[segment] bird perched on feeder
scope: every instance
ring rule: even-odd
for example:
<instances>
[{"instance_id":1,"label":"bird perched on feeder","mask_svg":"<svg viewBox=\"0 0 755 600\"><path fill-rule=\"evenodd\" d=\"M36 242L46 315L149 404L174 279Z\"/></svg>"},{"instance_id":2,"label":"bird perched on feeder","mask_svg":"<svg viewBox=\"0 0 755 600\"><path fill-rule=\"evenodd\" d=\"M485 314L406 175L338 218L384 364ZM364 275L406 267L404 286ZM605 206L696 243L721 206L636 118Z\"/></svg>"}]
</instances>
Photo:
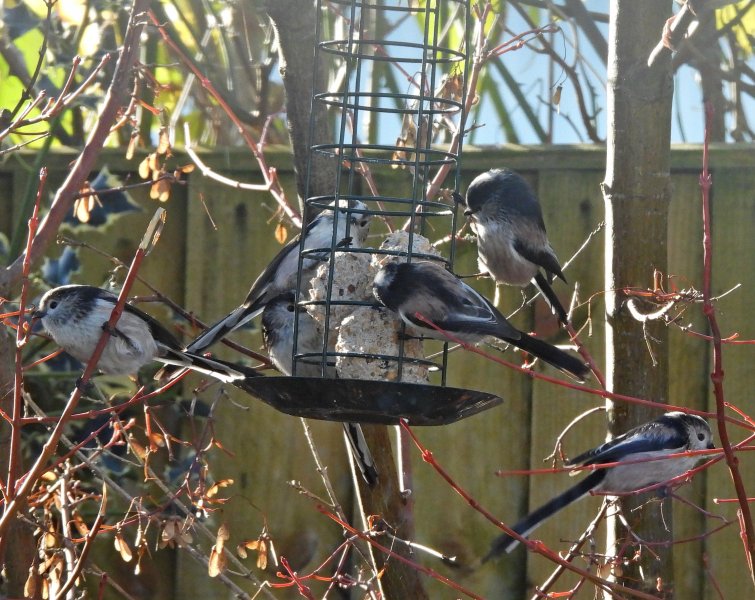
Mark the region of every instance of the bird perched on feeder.
<instances>
[{"instance_id":1,"label":"bird perched on feeder","mask_svg":"<svg viewBox=\"0 0 755 600\"><path fill-rule=\"evenodd\" d=\"M477 343L491 336L513 345L548 363L566 373L582 381L589 371L587 365L579 359L546 342L530 336L514 328L498 310L487 299L437 263L426 261L408 263L386 263L376 275L373 286L374 295L386 307L396 312L408 324L420 330L428 337L444 340L448 338L419 318L418 313L443 331L464 342Z\"/></svg>"},{"instance_id":2,"label":"bird perched on feeder","mask_svg":"<svg viewBox=\"0 0 755 600\"><path fill-rule=\"evenodd\" d=\"M187 368L209 375L227 383L260 375L252 369L184 351L173 335L151 316L127 303L101 354L97 364L99 370L106 374L133 374L146 364L154 360L169 365ZM31 318L39 320L50 337L70 355L85 363L89 360L99 341L117 302L117 296L107 290L87 285L65 285L50 290L44 294Z\"/></svg>"},{"instance_id":3,"label":"bird perched on feeder","mask_svg":"<svg viewBox=\"0 0 755 600\"><path fill-rule=\"evenodd\" d=\"M274 366L283 374L289 376L293 375L293 350L295 318L298 313L297 338L297 354L313 355L299 360L296 369L296 376L309 377L336 377L335 367L325 364L323 372L321 352L324 337L318 330L316 320L303 308L296 305L294 292L290 291L276 297L267 303L262 313L261 322L264 346ZM371 486L377 482L378 474L374 460L368 447L361 426L357 423L343 422L343 428L357 465L365 481Z\"/></svg>"},{"instance_id":4,"label":"bird perched on feeder","mask_svg":"<svg viewBox=\"0 0 755 600\"><path fill-rule=\"evenodd\" d=\"M300 252L300 236L285 245L254 282L244 302L227 315L209 327L186 347L187 351L196 353L204 350L260 313L268 302L280 294L296 287ZM335 222L335 245L347 245L358 248L362 247L369 231L370 218L365 204L355 200L340 200L338 211L334 210L335 202L330 203L304 230L304 251L319 250L321 251L306 253L302 263L303 272L301 278L302 285L306 285L310 275L322 261L327 261L330 255L329 250L333 243Z\"/></svg>"}]
</instances>

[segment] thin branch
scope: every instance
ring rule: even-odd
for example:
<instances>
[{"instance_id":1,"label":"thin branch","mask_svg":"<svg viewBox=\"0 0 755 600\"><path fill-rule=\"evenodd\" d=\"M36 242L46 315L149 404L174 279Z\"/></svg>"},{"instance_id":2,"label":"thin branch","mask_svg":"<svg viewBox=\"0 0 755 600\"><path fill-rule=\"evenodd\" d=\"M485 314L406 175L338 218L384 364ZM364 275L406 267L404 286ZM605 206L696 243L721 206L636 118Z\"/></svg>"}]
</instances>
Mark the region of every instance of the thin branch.
<instances>
[{"instance_id":1,"label":"thin branch","mask_svg":"<svg viewBox=\"0 0 755 600\"><path fill-rule=\"evenodd\" d=\"M6 503L4 512L0 520L0 539L5 539L5 535L17 513L26 506L29 495L41 476L47 468L47 463L54 453L56 449L61 436L82 395L82 391L95 371L99 359L123 311L129 292L142 261L152 242L154 219L136 252L120 293L107 324L86 366L77 386L69 398L59 420L44 445L31 469L26 475L12 500ZM162 213L164 209L159 209L156 216ZM135 7L141 1L136 0Z\"/></svg>"},{"instance_id":2,"label":"thin branch","mask_svg":"<svg viewBox=\"0 0 755 600\"><path fill-rule=\"evenodd\" d=\"M724 389L724 376L721 335L712 301L712 244L710 194L712 179L708 169L709 161L709 150L708 143L713 110L712 102L705 102L706 124L703 151L703 164L699 182L701 188L703 220L703 311L708 321L713 339L713 369L710 375L714 390L719 437L739 503L739 510L742 538L746 558L752 582L755 584L755 571L753 567L753 554L755 554L755 533L748 498L739 468L737 458L732 449L725 418L726 404Z\"/></svg>"},{"instance_id":3,"label":"thin branch","mask_svg":"<svg viewBox=\"0 0 755 600\"><path fill-rule=\"evenodd\" d=\"M566 569L588 579L601 589L613 592L620 592L646 600L657 600L656 597L637 590L631 589L610 581L605 580L573 565L565 560L559 555L540 542L526 539L500 521L481 505L465 490L459 486L436 460L431 452L423 446L403 419L401 425L409 434L422 455L423 460L431 465L438 474L475 510L481 514L489 521L507 534L516 539L530 550L539 554L556 564L561 565Z\"/></svg>"},{"instance_id":4,"label":"thin branch","mask_svg":"<svg viewBox=\"0 0 755 600\"><path fill-rule=\"evenodd\" d=\"M280 207L296 226L302 227L301 218L288 202L284 191L278 179L276 169L268 166L264 154L245 126L222 96L216 89L212 83L189 58L174 41L168 33L164 25L159 22L154 12L150 10L148 13L151 20L165 42L178 57L181 61L197 78L200 83L215 100L230 119L256 159L269 191Z\"/></svg>"},{"instance_id":5,"label":"thin branch","mask_svg":"<svg viewBox=\"0 0 755 600\"><path fill-rule=\"evenodd\" d=\"M36 262L44 253L55 236L66 215L70 210L74 200L74 196L81 188L94 167L106 140L110 134L111 125L116 121L120 109L127 103L126 98L127 81L131 74L131 69L138 56L140 35L144 25L140 18L149 4L148 0L134 0L131 11L122 49L114 71L113 77L104 100L97 122L83 150L79 155L68 176L55 195L50 209L42 222L29 252L30 262ZM8 289L17 282L21 275L23 262L26 258L25 253L0 272L0 289Z\"/></svg>"},{"instance_id":6,"label":"thin branch","mask_svg":"<svg viewBox=\"0 0 755 600\"><path fill-rule=\"evenodd\" d=\"M216 173L202 161L194 150L190 134L190 130L188 122L184 122L184 149L203 175L224 185L237 189L256 191L270 191L272 183L258 184L243 183L226 177Z\"/></svg>"},{"instance_id":7,"label":"thin branch","mask_svg":"<svg viewBox=\"0 0 755 600\"><path fill-rule=\"evenodd\" d=\"M107 503L107 487L103 482L102 491L102 497L96 518L91 528L86 535L83 547L76 563L69 573L66 583L58 590L57 595L52 599L61 598L73 587L81 572L102 524L104 520Z\"/></svg>"}]
</instances>

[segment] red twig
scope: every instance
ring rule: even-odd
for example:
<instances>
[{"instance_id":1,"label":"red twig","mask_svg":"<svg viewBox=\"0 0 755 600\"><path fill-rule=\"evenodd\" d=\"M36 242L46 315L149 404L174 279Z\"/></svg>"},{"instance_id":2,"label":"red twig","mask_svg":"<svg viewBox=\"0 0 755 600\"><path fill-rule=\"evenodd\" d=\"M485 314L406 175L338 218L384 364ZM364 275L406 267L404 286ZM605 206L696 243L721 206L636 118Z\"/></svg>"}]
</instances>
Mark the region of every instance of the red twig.
<instances>
[{"instance_id":1,"label":"red twig","mask_svg":"<svg viewBox=\"0 0 755 600\"><path fill-rule=\"evenodd\" d=\"M741 340L737 339L740 335L736 332L725 338L721 338L719 341L723 344L740 345L751 345L755 344L755 340L751 339ZM679 328L685 333L693 337L699 338L709 342L715 340L712 336L700 333L693 330L685 326Z\"/></svg>"},{"instance_id":2,"label":"red twig","mask_svg":"<svg viewBox=\"0 0 755 600\"><path fill-rule=\"evenodd\" d=\"M164 385L159 387L144 395L144 386L140 387L137 391L130 399L115 406L99 409L94 409L79 413L72 414L69 421L80 420L88 420L98 416L115 412L120 413L126 408L135 404L146 404L147 401L159 395L178 384L190 371L186 371ZM58 417L29 416L22 420L23 425L57 422Z\"/></svg>"},{"instance_id":3,"label":"red twig","mask_svg":"<svg viewBox=\"0 0 755 600\"><path fill-rule=\"evenodd\" d=\"M159 208L143 240L135 254L118 298L107 324L93 353L89 360L77 386L72 393L58 421L32 467L23 479L12 500L6 503L4 512L0 521L0 539L4 539L11 522L19 511L25 506L28 498L39 478L47 469L48 460L53 456L63 432L81 397L82 391L95 371L99 359L110 337L110 333L115 327L123 311L130 289L134 282L139 268L144 257L148 252L153 241L157 218L165 212ZM13 486L8 486L10 491L18 482L13 482Z\"/></svg>"},{"instance_id":4,"label":"red twig","mask_svg":"<svg viewBox=\"0 0 755 600\"><path fill-rule=\"evenodd\" d=\"M495 475L502 477L513 476L523 476L560 473L564 472L575 473L583 471L593 471L612 468L620 465L624 466L634 464L660 461L692 456L704 456L721 454L719 449L692 450L668 454L661 456L651 456L630 460L605 463L599 463L586 465L557 468L530 469L514 470L498 470ZM683 475L676 478L672 481L683 478ZM620 494L612 493L611 495L622 495Z\"/></svg>"},{"instance_id":5,"label":"red twig","mask_svg":"<svg viewBox=\"0 0 755 600\"><path fill-rule=\"evenodd\" d=\"M81 551L74 567L69 574L65 584L60 587L55 597L58 598L65 598L68 592L74 585L86 563L89 554L95 541L106 514L107 498L107 487L103 483L101 501L97 516L92 526L85 536L84 545Z\"/></svg>"},{"instance_id":6,"label":"red twig","mask_svg":"<svg viewBox=\"0 0 755 600\"><path fill-rule=\"evenodd\" d=\"M131 72L131 68L138 55L139 41L143 24L141 16L148 5L148 0L134 0L121 53L114 70L113 78L106 95L96 124L83 149L65 181L57 191L49 211L40 224L39 230L29 251L14 261L11 265L0 271L0 289L7 289L17 281L21 275L27 254L33 263L44 253L72 205L74 196L81 188L83 183L92 171L110 131L111 124L115 121L126 100L127 82Z\"/></svg>"},{"instance_id":7,"label":"red twig","mask_svg":"<svg viewBox=\"0 0 755 600\"><path fill-rule=\"evenodd\" d=\"M164 25L159 22L153 11L149 10L148 15L164 41L192 73L223 110L235 126L254 156L259 166L267 188L280 207L296 226L301 227L302 223L297 211L288 203L285 193L278 179L276 168L268 166L264 154L257 143L252 137L245 126L205 75L181 50L175 43L166 30Z\"/></svg>"},{"instance_id":8,"label":"red twig","mask_svg":"<svg viewBox=\"0 0 755 600\"><path fill-rule=\"evenodd\" d=\"M712 102L708 101L705 105L706 124L703 151L703 164L699 182L701 190L703 221L703 311L709 323L713 340L713 368L711 375L716 403L716 411L719 437L739 503L739 514L744 551L752 582L755 584L755 572L753 568L753 555L755 551L755 534L747 495L738 465L739 461L732 449L725 418L726 406L723 382L724 378L721 335L712 301L712 245L710 199L712 180L709 170L709 134L714 110Z\"/></svg>"},{"instance_id":9,"label":"red twig","mask_svg":"<svg viewBox=\"0 0 755 600\"><path fill-rule=\"evenodd\" d=\"M11 428L11 438L6 487L6 501L12 500L15 495L15 483L20 474L20 465L21 423L23 410L22 401L23 378L22 359L22 350L26 340L25 315L28 292L28 278L31 266L30 249L37 232L39 221L39 211L42 195L47 179L47 169L43 168L40 172L36 199L32 214L28 222L28 233L25 257L22 268L22 284L16 340L14 386Z\"/></svg>"},{"instance_id":10,"label":"red twig","mask_svg":"<svg viewBox=\"0 0 755 600\"><path fill-rule=\"evenodd\" d=\"M530 40L541 36L546 33L554 33L561 30L557 25L551 23L545 26L527 31L519 34L494 48L487 53L486 58L500 57L502 54L520 49L527 44Z\"/></svg>"},{"instance_id":11,"label":"red twig","mask_svg":"<svg viewBox=\"0 0 755 600\"><path fill-rule=\"evenodd\" d=\"M411 437L421 453L423 460L431 465L436 471L469 505L497 527L524 545L530 550L542 555L552 562L562 566L567 569L590 581L600 588L622 593L646 600L657 600L656 597L637 590L630 589L610 581L603 579L568 562L541 542L537 540L530 540L521 536L495 517L467 492L459 486L435 459L432 453L424 447L403 419L400 425Z\"/></svg>"},{"instance_id":12,"label":"red twig","mask_svg":"<svg viewBox=\"0 0 755 600\"><path fill-rule=\"evenodd\" d=\"M581 340L571 321L566 324L566 329L569 334L571 341L576 344L578 353L587 363L591 371L597 380L601 388L606 389L606 382L605 377L590 353L584 345Z\"/></svg>"},{"instance_id":13,"label":"red twig","mask_svg":"<svg viewBox=\"0 0 755 600\"><path fill-rule=\"evenodd\" d=\"M454 581L429 568L414 562L394 552L388 548L376 542L374 538L366 533L353 528L350 524L345 522L322 506L317 506L318 510L330 518L350 533L369 543L375 548L394 559L404 563L424 574L433 578L461 593L476 600L483 600L481 597L463 587Z\"/></svg>"},{"instance_id":14,"label":"red twig","mask_svg":"<svg viewBox=\"0 0 755 600\"><path fill-rule=\"evenodd\" d=\"M487 359L507 367L521 372L530 377L588 394L639 405L661 409L665 412L675 410L701 416L705 418L716 417L748 430L755 430L755 425L746 419L738 420L729 416L718 417L717 414L681 406L651 401L636 397L610 392L604 389L592 388L579 384L574 384L560 379L536 372L529 368L520 366L489 354L480 349L461 340L452 334L444 330L418 312L414 316L421 321L451 341L459 345L468 351L482 356Z\"/></svg>"},{"instance_id":15,"label":"red twig","mask_svg":"<svg viewBox=\"0 0 755 600\"><path fill-rule=\"evenodd\" d=\"M310 588L307 587L293 570L285 557L281 557L280 562L288 574L288 576L296 586L298 591L301 596L310 600L315 600Z\"/></svg>"}]
</instances>

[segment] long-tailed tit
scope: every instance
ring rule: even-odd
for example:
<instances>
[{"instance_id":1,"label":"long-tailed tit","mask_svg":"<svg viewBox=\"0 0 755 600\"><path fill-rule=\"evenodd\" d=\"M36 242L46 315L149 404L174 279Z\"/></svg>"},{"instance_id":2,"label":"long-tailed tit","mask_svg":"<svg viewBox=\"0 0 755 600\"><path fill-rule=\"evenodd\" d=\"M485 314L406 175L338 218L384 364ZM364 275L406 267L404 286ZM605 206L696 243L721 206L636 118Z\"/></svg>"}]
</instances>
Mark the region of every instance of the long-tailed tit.
<instances>
[{"instance_id":1,"label":"long-tailed tit","mask_svg":"<svg viewBox=\"0 0 755 600\"><path fill-rule=\"evenodd\" d=\"M514 328L488 300L437 263L421 261L410 263L386 263L375 277L373 288L376 298L388 308L397 312L406 323L419 329L428 337L447 340L442 334L417 317L418 313L444 331L465 342L478 343L490 335L513 345L581 380L588 374L588 368L581 360L541 340L532 337Z\"/></svg>"},{"instance_id":2,"label":"long-tailed tit","mask_svg":"<svg viewBox=\"0 0 755 600\"><path fill-rule=\"evenodd\" d=\"M254 282L244 302L230 313L209 327L185 348L191 352L199 352L210 346L260 313L266 304L274 297L296 287L300 250L300 236L285 245ZM329 258L328 249L332 246L335 211L331 208L326 208L307 226L305 233L304 250L322 249L322 252L307 254L302 263L301 285L307 285L309 278L319 263ZM369 230L370 216L364 212L368 209L364 203L353 200L346 201L340 200L337 219L336 244L348 243L352 247L359 248L363 246ZM328 206L335 207L335 201Z\"/></svg>"},{"instance_id":3,"label":"long-tailed tit","mask_svg":"<svg viewBox=\"0 0 755 600\"><path fill-rule=\"evenodd\" d=\"M497 283L519 286L526 286L531 280L541 292L553 311L562 323L567 324L567 313L551 286L547 277L541 272L541 268L552 277L556 276L566 282L556 255L548 240L539 201L529 184L518 174L508 169L494 169L477 176L468 187L465 200L458 195L456 199L465 203L466 207L464 213L477 236L478 256L478 267L482 273L489 273Z\"/></svg>"},{"instance_id":4,"label":"long-tailed tit","mask_svg":"<svg viewBox=\"0 0 755 600\"><path fill-rule=\"evenodd\" d=\"M645 459L658 459L676 453L714 448L710 426L702 417L676 411L666 413L658 418L637 427L569 461L568 465L594 465L614 463L618 465L593 471L578 483L525 517L511 528L520 535L526 537L544 521L562 509L590 493L617 494L628 493L678 477L693 468L700 459L696 456L691 456L636 462ZM495 539L483 562L503 553L512 551L519 542L511 536L505 534Z\"/></svg>"},{"instance_id":5,"label":"long-tailed tit","mask_svg":"<svg viewBox=\"0 0 755 600\"><path fill-rule=\"evenodd\" d=\"M125 304L124 311L115 326L97 364L99 370L107 374L132 374L151 361L192 369L228 383L258 374L252 369L201 356L182 350L181 345L170 332L151 316L129 304ZM117 301L117 297L110 292L97 287L85 285L65 285L53 289L44 294L37 309L32 313L32 318L38 319L51 338L69 354L78 360L87 363L95 349Z\"/></svg>"},{"instance_id":6,"label":"long-tailed tit","mask_svg":"<svg viewBox=\"0 0 755 600\"><path fill-rule=\"evenodd\" d=\"M261 323L264 345L273 364L284 375L290 376L293 372L292 363L294 324L296 314L298 311L297 354L321 354L323 337L318 330L316 322L305 309L296 306L294 292L290 291L276 297L267 303L262 313ZM358 467L367 483L372 486L376 483L378 475L374 460L368 447L361 426L357 423L344 422L343 427L346 438L351 448ZM319 356L300 359L296 368L296 375L306 377L322 377L322 371ZM335 368L331 365L325 368L325 377L336 377Z\"/></svg>"}]
</instances>

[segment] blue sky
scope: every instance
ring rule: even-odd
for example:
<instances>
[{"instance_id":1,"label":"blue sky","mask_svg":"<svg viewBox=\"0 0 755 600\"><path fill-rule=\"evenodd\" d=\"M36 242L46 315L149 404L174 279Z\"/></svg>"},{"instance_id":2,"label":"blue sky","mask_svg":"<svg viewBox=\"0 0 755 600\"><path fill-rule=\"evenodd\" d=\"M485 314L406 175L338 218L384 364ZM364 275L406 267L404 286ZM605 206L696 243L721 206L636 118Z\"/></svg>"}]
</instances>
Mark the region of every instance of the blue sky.
<instances>
[{"instance_id":1,"label":"blue sky","mask_svg":"<svg viewBox=\"0 0 755 600\"><path fill-rule=\"evenodd\" d=\"M525 47L519 50L505 54L500 58L532 105L542 124L547 123L548 105L553 92L548 83L549 58ZM702 94L697 79L697 72L689 67L681 67L674 77L675 91L672 125L672 143L700 143L703 136ZM555 66L554 77L563 83L559 114L553 115L553 143L561 144L591 142L584 132L576 101L575 90L572 82L562 75L560 67ZM596 105L601 108L596 123L598 134L604 140L606 131L605 90L605 67L585 40L579 40L580 52L594 68L581 74L582 89L594 89ZM509 142L490 100L483 98L477 123L485 125L475 130L470 141L477 145L495 145ZM488 74L496 81L504 103L510 109L509 117L515 123L520 143L540 143L508 88L489 65ZM408 18L392 34L390 39L418 41L423 38L416 18ZM568 40L573 31L566 25L563 34L556 34L554 45L568 63L572 62L575 52ZM381 116L380 143L393 143L400 128L399 124L388 126L389 120ZM507 24L510 30L517 33L529 29L512 9ZM586 0L588 10L607 13L609 0ZM607 38L608 24L598 24ZM569 123L569 118L577 124L576 130ZM405 52L404 48L396 48L396 52ZM544 13L541 25L547 23Z\"/></svg>"}]
</instances>

